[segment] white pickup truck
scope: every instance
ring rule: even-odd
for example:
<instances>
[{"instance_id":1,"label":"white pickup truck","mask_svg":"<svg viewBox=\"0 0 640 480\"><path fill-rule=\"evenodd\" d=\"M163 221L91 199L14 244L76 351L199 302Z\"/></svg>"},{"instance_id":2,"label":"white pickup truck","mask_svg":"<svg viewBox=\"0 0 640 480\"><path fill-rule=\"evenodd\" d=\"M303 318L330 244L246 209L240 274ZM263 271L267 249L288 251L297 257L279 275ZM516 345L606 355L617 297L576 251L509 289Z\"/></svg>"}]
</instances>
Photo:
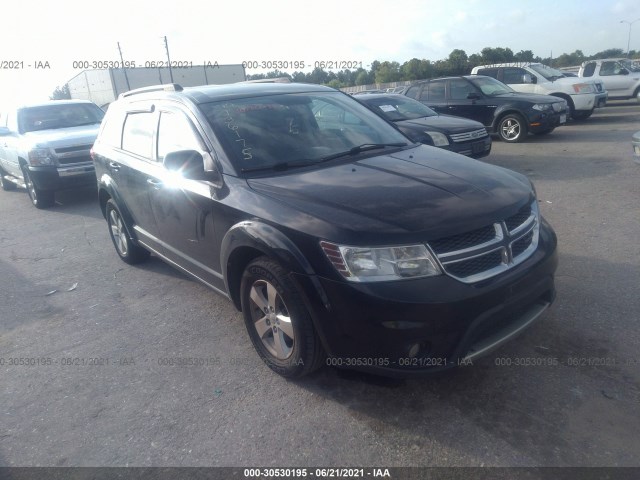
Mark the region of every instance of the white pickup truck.
<instances>
[{"instance_id":1,"label":"white pickup truck","mask_svg":"<svg viewBox=\"0 0 640 480\"><path fill-rule=\"evenodd\" d=\"M576 120L585 119L591 116L595 108L606 106L608 95L602 80L584 79L564 76L564 72L539 63L525 63L519 62L477 66L472 69L472 75L484 75L492 77L506 84L516 91L526 93L547 94L565 99L570 109L571 115Z\"/></svg>"},{"instance_id":2,"label":"white pickup truck","mask_svg":"<svg viewBox=\"0 0 640 480\"><path fill-rule=\"evenodd\" d=\"M587 61L582 64L578 73L579 77L599 80L603 82L609 94L609 98L614 99L627 99L636 98L640 103L640 68L627 59L601 59Z\"/></svg>"}]
</instances>

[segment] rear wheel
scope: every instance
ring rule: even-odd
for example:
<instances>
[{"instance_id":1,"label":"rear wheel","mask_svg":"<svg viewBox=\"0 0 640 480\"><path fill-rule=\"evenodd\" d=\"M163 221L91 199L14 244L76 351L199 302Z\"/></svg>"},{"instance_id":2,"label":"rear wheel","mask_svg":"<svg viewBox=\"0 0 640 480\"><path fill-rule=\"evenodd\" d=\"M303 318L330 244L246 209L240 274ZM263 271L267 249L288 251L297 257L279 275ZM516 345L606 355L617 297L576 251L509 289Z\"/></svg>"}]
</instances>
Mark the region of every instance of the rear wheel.
<instances>
[{"instance_id":1,"label":"rear wheel","mask_svg":"<svg viewBox=\"0 0 640 480\"><path fill-rule=\"evenodd\" d=\"M4 191L11 191L16 189L17 188L16 184L6 179L5 176L4 172L0 171L0 185Z\"/></svg>"},{"instance_id":2,"label":"rear wheel","mask_svg":"<svg viewBox=\"0 0 640 480\"><path fill-rule=\"evenodd\" d=\"M242 310L246 326L254 347L264 362L275 372L285 377L296 378L309 374L321 366L325 357L323 349L313 325L309 312L297 287L284 268L277 262L267 257L260 257L249 264L244 272L241 283L241 296Z\"/></svg>"},{"instance_id":3,"label":"rear wheel","mask_svg":"<svg viewBox=\"0 0 640 480\"><path fill-rule=\"evenodd\" d=\"M498 125L498 134L503 141L510 143L518 143L524 141L528 133L527 124L521 115L513 113L514 114L508 114L501 118Z\"/></svg>"},{"instance_id":4,"label":"rear wheel","mask_svg":"<svg viewBox=\"0 0 640 480\"><path fill-rule=\"evenodd\" d=\"M51 190L43 190L36 187L30 175L28 168L25 166L23 169L23 175L26 188L31 201L34 206L39 209L44 209L53 206L55 198L55 192Z\"/></svg>"},{"instance_id":5,"label":"rear wheel","mask_svg":"<svg viewBox=\"0 0 640 480\"><path fill-rule=\"evenodd\" d=\"M148 259L150 253L146 250L134 244L129 236L123 219L118 209L113 200L109 200L106 205L106 217L110 236L118 254L123 261L129 264L134 264L143 262Z\"/></svg>"}]
</instances>

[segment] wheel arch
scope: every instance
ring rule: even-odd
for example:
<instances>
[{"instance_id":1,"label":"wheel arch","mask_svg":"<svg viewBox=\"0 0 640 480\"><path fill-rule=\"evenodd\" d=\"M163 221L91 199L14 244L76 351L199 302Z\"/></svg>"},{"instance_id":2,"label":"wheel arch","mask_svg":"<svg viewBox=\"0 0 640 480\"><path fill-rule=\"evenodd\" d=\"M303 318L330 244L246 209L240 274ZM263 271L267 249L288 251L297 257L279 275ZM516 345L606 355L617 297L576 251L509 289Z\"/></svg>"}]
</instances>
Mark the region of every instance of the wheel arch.
<instances>
[{"instance_id":1,"label":"wheel arch","mask_svg":"<svg viewBox=\"0 0 640 480\"><path fill-rule=\"evenodd\" d=\"M224 274L225 287L230 297L237 309L241 311L240 292L240 284L243 272L248 264L256 258L263 255L273 258L283 265L288 271L308 275L314 275L315 273L311 265L295 244L284 233L272 226L259 221L242 221L230 228L223 238L221 245L221 264ZM319 283L314 282L322 299L326 298L321 289Z\"/></svg>"},{"instance_id":2,"label":"wheel arch","mask_svg":"<svg viewBox=\"0 0 640 480\"><path fill-rule=\"evenodd\" d=\"M556 92L548 94L565 100L571 113L573 113L575 109L575 105L571 96L565 93L561 92Z\"/></svg>"}]
</instances>

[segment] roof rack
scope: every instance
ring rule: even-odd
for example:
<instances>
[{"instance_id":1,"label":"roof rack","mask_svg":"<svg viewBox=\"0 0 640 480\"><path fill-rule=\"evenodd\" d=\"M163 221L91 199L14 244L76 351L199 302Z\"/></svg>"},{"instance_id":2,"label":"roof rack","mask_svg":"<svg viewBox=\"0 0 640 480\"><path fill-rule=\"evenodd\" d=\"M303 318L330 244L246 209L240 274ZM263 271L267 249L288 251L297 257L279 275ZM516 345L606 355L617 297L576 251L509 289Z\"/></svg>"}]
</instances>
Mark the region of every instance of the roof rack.
<instances>
[{"instance_id":1,"label":"roof rack","mask_svg":"<svg viewBox=\"0 0 640 480\"><path fill-rule=\"evenodd\" d=\"M174 83L170 84L156 85L152 86L144 87L128 91L120 94L118 98L123 98L138 94L161 91L174 92L183 91L183 87L181 85Z\"/></svg>"},{"instance_id":2,"label":"roof rack","mask_svg":"<svg viewBox=\"0 0 640 480\"><path fill-rule=\"evenodd\" d=\"M253 80L248 80L237 83L291 83L291 80L287 77L276 77L274 78L269 78Z\"/></svg>"}]
</instances>

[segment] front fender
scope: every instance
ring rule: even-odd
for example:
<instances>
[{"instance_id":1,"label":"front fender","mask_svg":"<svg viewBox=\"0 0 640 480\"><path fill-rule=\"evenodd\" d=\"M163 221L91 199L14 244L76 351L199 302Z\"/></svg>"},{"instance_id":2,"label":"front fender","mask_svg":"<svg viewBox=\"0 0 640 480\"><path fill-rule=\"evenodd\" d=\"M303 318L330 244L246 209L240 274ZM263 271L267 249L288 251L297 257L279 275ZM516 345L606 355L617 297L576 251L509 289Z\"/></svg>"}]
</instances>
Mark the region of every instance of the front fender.
<instances>
[{"instance_id":1,"label":"front fender","mask_svg":"<svg viewBox=\"0 0 640 480\"><path fill-rule=\"evenodd\" d=\"M239 309L239 293L236 287L242 274L234 263L234 253L247 249L257 251L278 261L290 272L309 276L322 302L325 306L329 305L328 299L315 275L313 268L301 251L284 233L270 225L256 220L249 220L240 222L231 227L224 237L221 243L221 264L224 274L225 286L235 304Z\"/></svg>"}]
</instances>

